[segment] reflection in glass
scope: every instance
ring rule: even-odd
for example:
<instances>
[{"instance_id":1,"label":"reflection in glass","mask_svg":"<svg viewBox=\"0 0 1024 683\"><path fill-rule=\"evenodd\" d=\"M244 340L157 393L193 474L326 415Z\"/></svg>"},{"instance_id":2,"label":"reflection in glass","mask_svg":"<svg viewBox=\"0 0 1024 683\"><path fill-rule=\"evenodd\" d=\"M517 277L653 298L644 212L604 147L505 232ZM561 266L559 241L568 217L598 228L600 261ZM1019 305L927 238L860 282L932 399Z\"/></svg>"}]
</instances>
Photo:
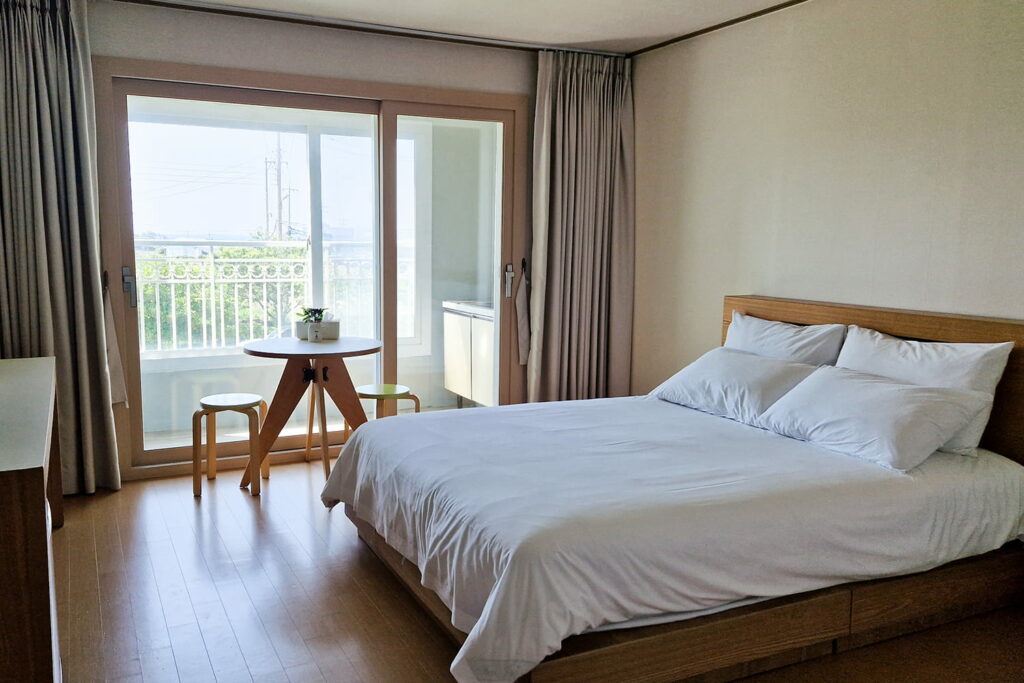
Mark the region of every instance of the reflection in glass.
<instances>
[{"instance_id":1,"label":"reflection in glass","mask_svg":"<svg viewBox=\"0 0 1024 683\"><path fill-rule=\"evenodd\" d=\"M398 382L409 386L422 400L424 410L497 404L497 336L494 331L494 311L498 296L501 214L501 123L399 115L397 156L398 338Z\"/></svg>"}]
</instances>

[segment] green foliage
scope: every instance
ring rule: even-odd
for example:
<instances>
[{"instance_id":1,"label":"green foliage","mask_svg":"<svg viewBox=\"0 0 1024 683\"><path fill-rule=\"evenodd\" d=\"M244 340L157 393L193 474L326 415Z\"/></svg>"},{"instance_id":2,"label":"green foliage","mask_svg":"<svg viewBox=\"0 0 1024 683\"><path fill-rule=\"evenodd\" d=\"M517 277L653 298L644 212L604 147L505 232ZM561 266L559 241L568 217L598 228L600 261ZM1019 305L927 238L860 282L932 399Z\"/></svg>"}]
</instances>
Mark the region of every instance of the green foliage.
<instances>
[{"instance_id":1,"label":"green foliage","mask_svg":"<svg viewBox=\"0 0 1024 683\"><path fill-rule=\"evenodd\" d=\"M232 346L250 339L288 334L290 312L306 297L305 244L294 246L213 246L205 253L172 256L165 247L139 255L139 293L143 315L140 323L143 349L203 348Z\"/></svg>"},{"instance_id":2,"label":"green foliage","mask_svg":"<svg viewBox=\"0 0 1024 683\"><path fill-rule=\"evenodd\" d=\"M305 259L307 252L305 243L301 243L295 247L263 246L219 246L215 248L217 259Z\"/></svg>"},{"instance_id":3,"label":"green foliage","mask_svg":"<svg viewBox=\"0 0 1024 683\"><path fill-rule=\"evenodd\" d=\"M183 250L162 246L137 252L141 346L143 351L230 348L247 340L291 335L291 321L304 302L311 298L306 245L300 241L294 246L261 245L239 246L210 245ZM324 300L330 304L345 333L372 337L376 318L373 258L362 253L346 254L325 254ZM323 321L325 308L304 307L297 318L305 322ZM411 276L399 278L399 303L411 301ZM411 326L412 313L400 317L400 332ZM398 262L401 273L405 264Z\"/></svg>"},{"instance_id":4,"label":"green foliage","mask_svg":"<svg viewBox=\"0 0 1024 683\"><path fill-rule=\"evenodd\" d=\"M319 323L323 321L326 310L326 308L309 307L303 307L297 314L301 322L308 323Z\"/></svg>"}]
</instances>

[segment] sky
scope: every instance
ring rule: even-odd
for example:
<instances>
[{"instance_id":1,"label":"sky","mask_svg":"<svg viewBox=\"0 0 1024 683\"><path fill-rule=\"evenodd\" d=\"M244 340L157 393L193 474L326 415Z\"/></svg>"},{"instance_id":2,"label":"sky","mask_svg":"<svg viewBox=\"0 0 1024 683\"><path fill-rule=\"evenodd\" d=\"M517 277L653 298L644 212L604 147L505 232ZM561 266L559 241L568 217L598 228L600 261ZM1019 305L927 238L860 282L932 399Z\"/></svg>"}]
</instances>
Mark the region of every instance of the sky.
<instances>
[{"instance_id":1,"label":"sky","mask_svg":"<svg viewBox=\"0 0 1024 683\"><path fill-rule=\"evenodd\" d=\"M280 147L281 189L281 210L285 239L306 239L310 224L310 183L305 133L281 132L135 121L129 125L134 230L137 238L212 239L250 239L276 225L278 217L277 166ZM324 134L321 139L323 213L325 234L341 239L371 241L375 227L375 203L373 138Z\"/></svg>"}]
</instances>

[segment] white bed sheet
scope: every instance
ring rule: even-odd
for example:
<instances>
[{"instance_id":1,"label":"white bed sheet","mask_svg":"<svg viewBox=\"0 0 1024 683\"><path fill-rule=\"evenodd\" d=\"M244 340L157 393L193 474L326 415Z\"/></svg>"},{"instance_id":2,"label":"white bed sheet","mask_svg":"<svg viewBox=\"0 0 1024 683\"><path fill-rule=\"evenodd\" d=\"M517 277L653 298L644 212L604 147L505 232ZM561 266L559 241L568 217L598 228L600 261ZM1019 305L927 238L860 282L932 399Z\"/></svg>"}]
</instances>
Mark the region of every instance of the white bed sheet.
<instances>
[{"instance_id":1,"label":"white bed sheet","mask_svg":"<svg viewBox=\"0 0 1024 683\"><path fill-rule=\"evenodd\" d=\"M984 450L977 459L939 452L906 475L786 437L648 397L637 397L426 413L371 421L358 429L338 460L321 497L326 506L347 502L395 548L419 567L424 581L452 611L454 626L469 634L451 667L457 681L513 681L558 649L564 637L611 625L678 618L741 601L793 594L847 582L926 570L950 561L995 549L1024 532L1024 467Z\"/></svg>"}]
</instances>

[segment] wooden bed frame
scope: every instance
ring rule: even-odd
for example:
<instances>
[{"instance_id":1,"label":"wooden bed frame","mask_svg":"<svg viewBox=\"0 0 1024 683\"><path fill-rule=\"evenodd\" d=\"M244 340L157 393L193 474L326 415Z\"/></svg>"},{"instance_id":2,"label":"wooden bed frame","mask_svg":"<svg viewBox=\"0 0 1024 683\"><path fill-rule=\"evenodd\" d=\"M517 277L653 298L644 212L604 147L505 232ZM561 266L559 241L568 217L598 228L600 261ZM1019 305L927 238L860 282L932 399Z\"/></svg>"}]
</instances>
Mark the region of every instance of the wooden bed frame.
<instances>
[{"instance_id":1,"label":"wooden bed frame","mask_svg":"<svg viewBox=\"0 0 1024 683\"><path fill-rule=\"evenodd\" d=\"M853 583L771 600L681 622L572 636L564 641L561 650L547 658L522 680L537 683L549 681L727 681L782 666L883 640L1007 605L1024 597L1024 546L1016 540L995 551L908 576ZM1016 342L997 392L992 416L981 445L1024 464L1024 321L999 319L754 296L727 296L723 305L723 341L733 311L796 324L850 323L909 339L952 342ZM387 545L381 536L346 505L345 512L358 529L359 535L459 646L467 636L452 626L450 611L433 592L422 586L417 567Z\"/></svg>"}]
</instances>

